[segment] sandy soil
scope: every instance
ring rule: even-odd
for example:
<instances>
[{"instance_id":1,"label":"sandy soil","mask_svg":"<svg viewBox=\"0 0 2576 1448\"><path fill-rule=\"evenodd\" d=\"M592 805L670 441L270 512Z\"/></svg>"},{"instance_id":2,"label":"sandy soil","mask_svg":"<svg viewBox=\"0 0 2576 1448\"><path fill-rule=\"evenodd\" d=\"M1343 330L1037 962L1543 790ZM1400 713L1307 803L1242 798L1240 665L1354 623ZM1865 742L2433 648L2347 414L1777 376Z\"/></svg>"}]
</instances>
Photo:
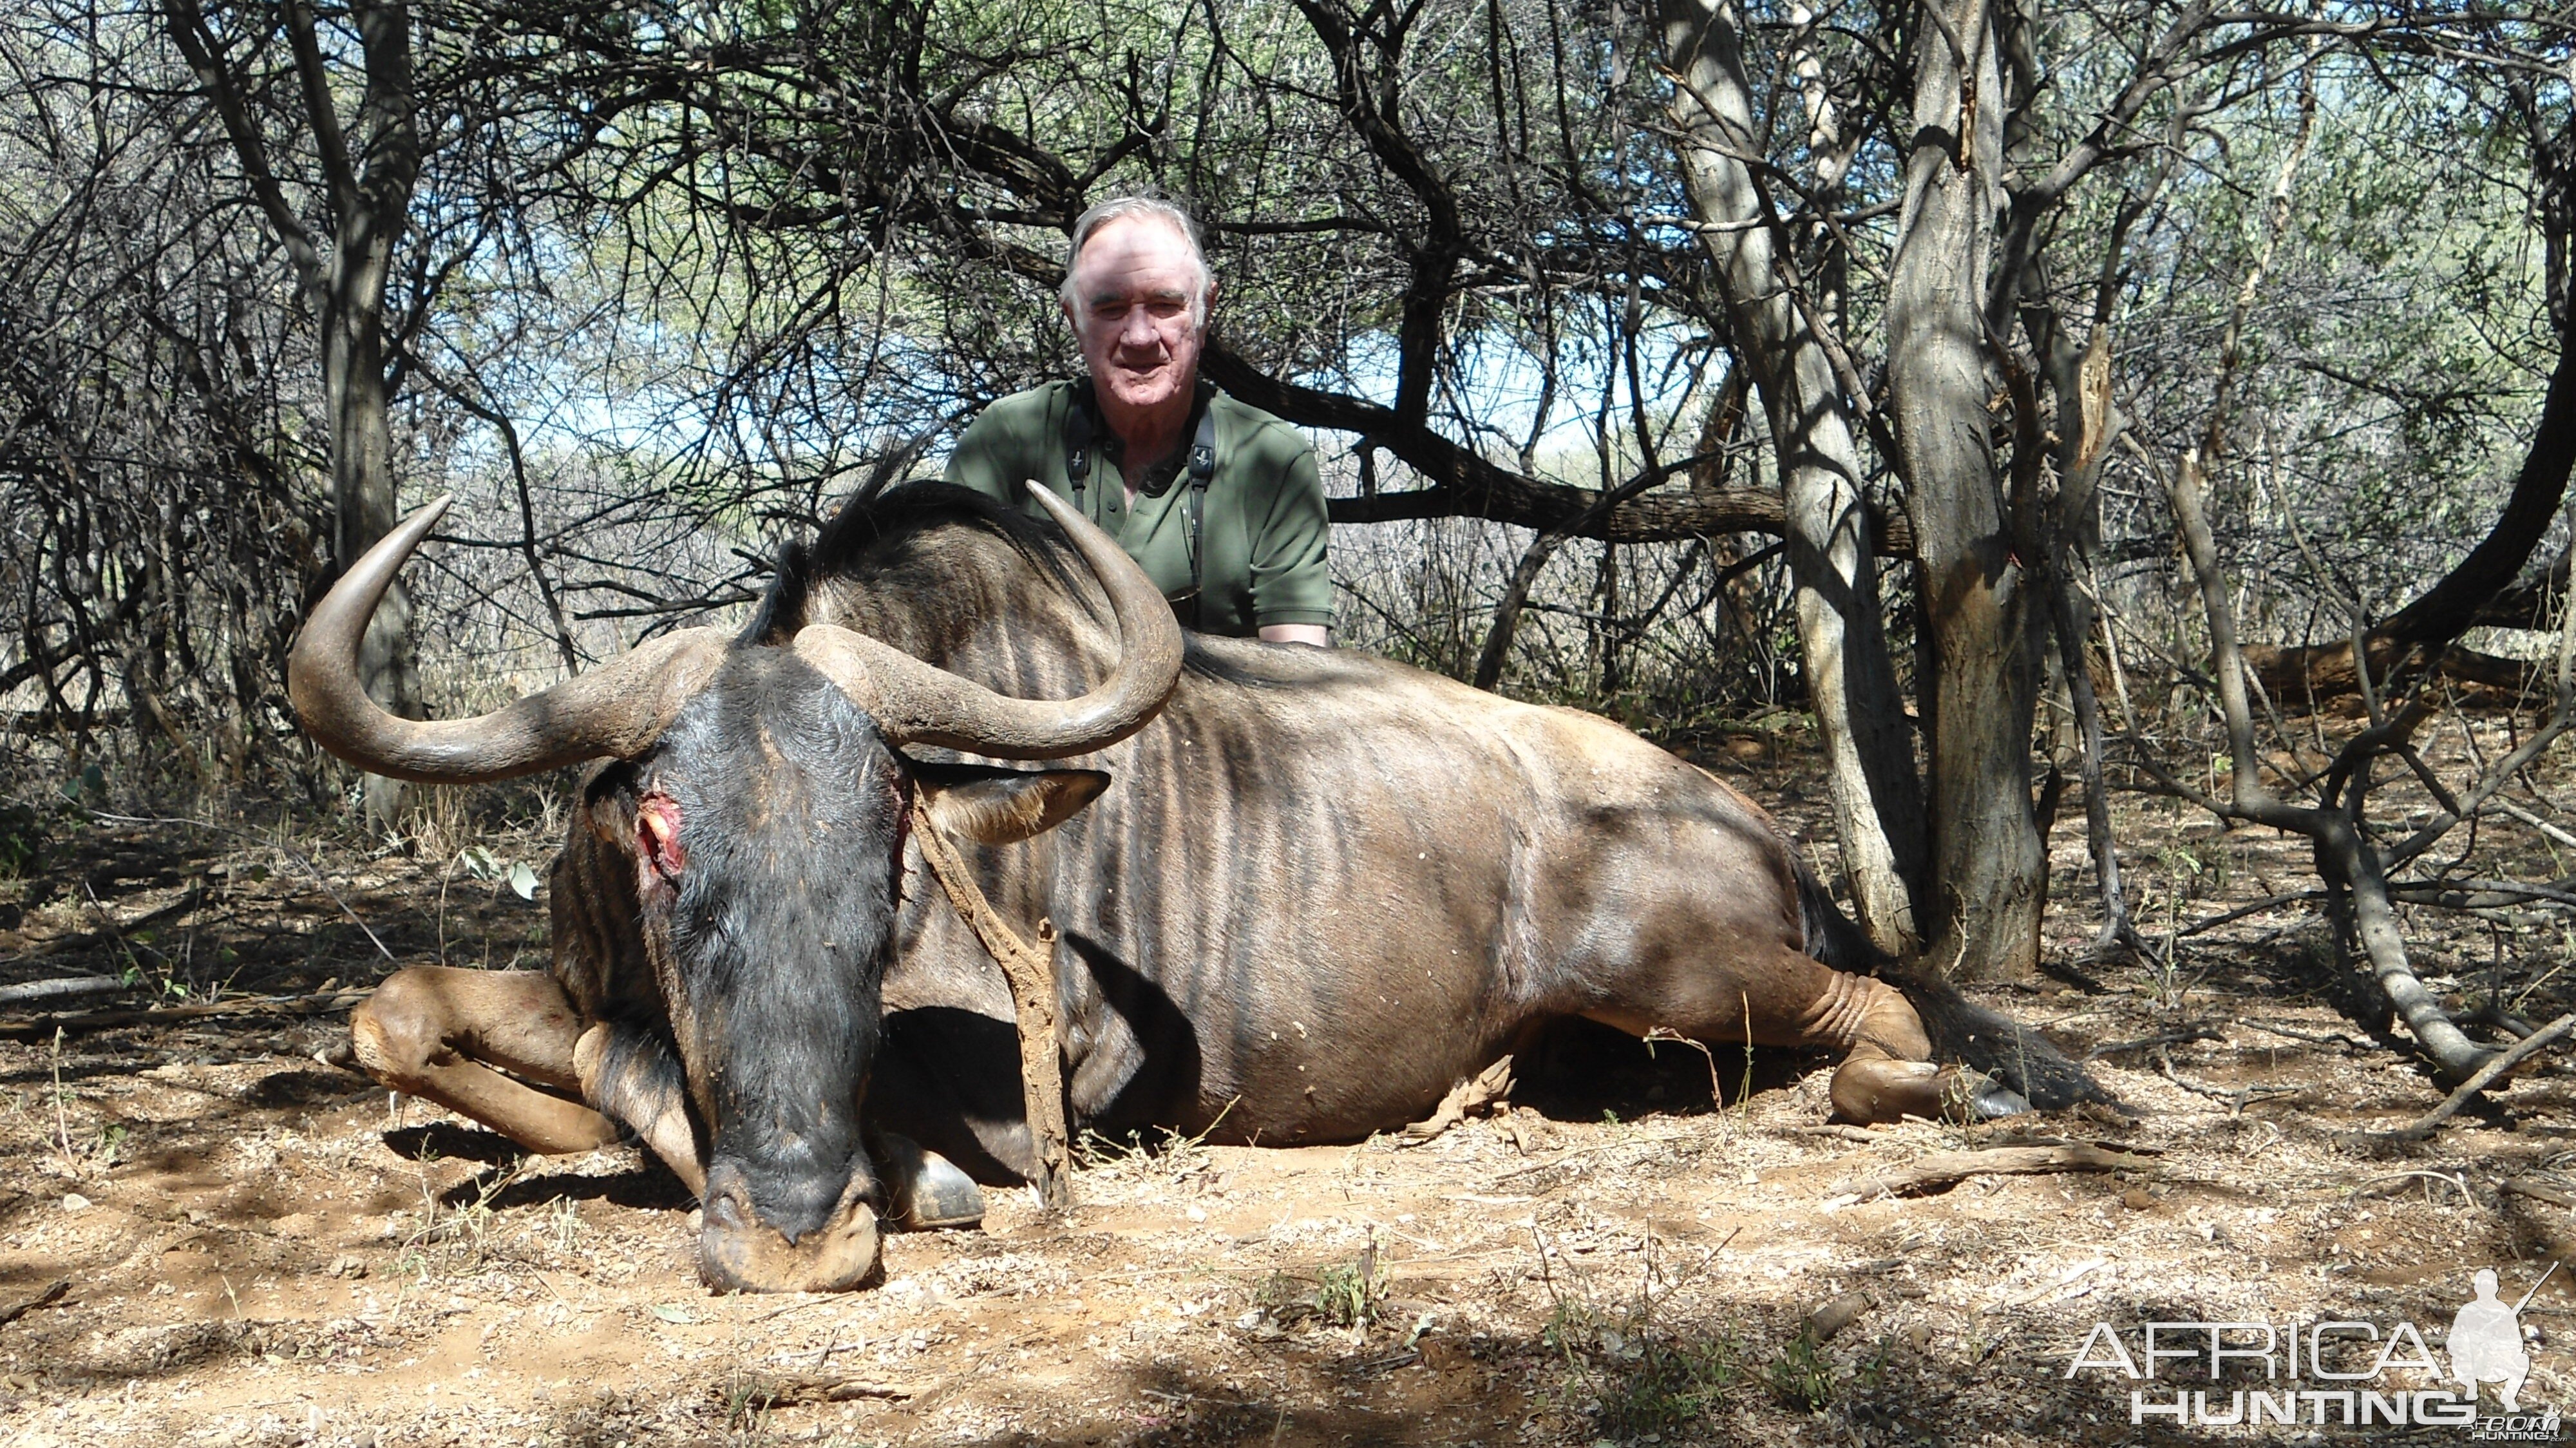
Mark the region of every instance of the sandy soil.
<instances>
[{"instance_id":1,"label":"sandy soil","mask_svg":"<svg viewBox=\"0 0 2576 1448\"><path fill-rule=\"evenodd\" d=\"M545 913L507 887L508 864L545 858L535 831L482 836L490 865L163 824L68 828L28 878L0 888L0 982L125 970L149 992L55 1006L82 1015L58 1038L37 1007L0 1010L0 1443L49 1444L1192 1443L2099 1443L2222 1438L2380 1440L2395 1430L2133 1428L2125 1379L2065 1371L2097 1321L2136 1339L2142 1321L2411 1320L2437 1350L2477 1268L2495 1266L2510 1302L2576 1243L2576 1080L2547 1062L2425 1144L2369 1150L2341 1134L2413 1118L2441 1099L2427 1075L2318 997L2323 936L2294 903L2185 939L2173 965L1986 998L2074 1048L2139 1114L1862 1131L1825 1125L1823 1058L1660 1047L1570 1028L1523 1065L1514 1107L1431 1140L1292 1149L1093 1145L1065 1217L1003 1193L982 1231L889 1237L883 1286L844 1297L713 1298L695 1282L688 1194L630 1148L547 1160L316 1063L359 986L400 962L541 959ZM2141 868L2150 926L2190 922L2309 883L2295 842L2225 837L2161 814L2166 841ZM1871 1183L1925 1157L2028 1140L2105 1142L2127 1153L2118 1170L1972 1176L1943 1192L1889 1197ZM2522 1313L2534 1365L2523 1403L2575 1406L2576 1287L2562 1271ZM2503 951L2494 975L2535 1019L2565 1010L2558 954ZM2488 986L2488 938L2474 921L2424 950L2463 1005ZM2051 956L2067 957L2091 927L2077 904L2052 923ZM2085 890L2080 846L2059 830L2060 890ZM1808 1315L1828 1303L1849 1323L1822 1334Z\"/></svg>"}]
</instances>

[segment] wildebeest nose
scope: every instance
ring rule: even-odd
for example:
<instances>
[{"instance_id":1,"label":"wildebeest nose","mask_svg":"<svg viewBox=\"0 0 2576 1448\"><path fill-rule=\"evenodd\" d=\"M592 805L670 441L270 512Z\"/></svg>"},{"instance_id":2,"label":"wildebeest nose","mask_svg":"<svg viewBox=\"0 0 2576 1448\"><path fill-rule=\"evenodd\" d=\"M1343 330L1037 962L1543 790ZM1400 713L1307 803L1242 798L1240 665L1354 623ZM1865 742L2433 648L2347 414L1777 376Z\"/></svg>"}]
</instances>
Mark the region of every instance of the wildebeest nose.
<instances>
[{"instance_id":1,"label":"wildebeest nose","mask_svg":"<svg viewBox=\"0 0 2576 1448\"><path fill-rule=\"evenodd\" d=\"M792 1246L827 1224L851 1176L847 1166L839 1171L788 1171L747 1167L733 1160L721 1159L708 1171L705 1206L707 1228L736 1234L758 1227L774 1232Z\"/></svg>"},{"instance_id":2,"label":"wildebeest nose","mask_svg":"<svg viewBox=\"0 0 2576 1448\"><path fill-rule=\"evenodd\" d=\"M747 1191L739 1170L729 1170L720 1165L709 1177L703 1209L706 1226L725 1232L739 1232L747 1230L755 1220L750 1207Z\"/></svg>"}]
</instances>

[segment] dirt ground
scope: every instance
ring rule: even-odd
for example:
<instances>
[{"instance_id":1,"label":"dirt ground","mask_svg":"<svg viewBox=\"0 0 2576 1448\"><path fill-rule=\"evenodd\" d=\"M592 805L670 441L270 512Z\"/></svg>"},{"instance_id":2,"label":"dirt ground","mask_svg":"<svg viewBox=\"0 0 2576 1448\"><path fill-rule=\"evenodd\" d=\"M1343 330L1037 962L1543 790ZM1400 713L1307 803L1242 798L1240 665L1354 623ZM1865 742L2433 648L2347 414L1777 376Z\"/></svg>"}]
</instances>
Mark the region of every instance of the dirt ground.
<instances>
[{"instance_id":1,"label":"dirt ground","mask_svg":"<svg viewBox=\"0 0 2576 1448\"><path fill-rule=\"evenodd\" d=\"M316 1062L360 989L397 964L539 962L546 914L509 880L552 848L541 825L377 855L259 824L87 823L66 817L25 877L0 886L0 984L103 971L135 982L124 995L0 1008L0 1443L19 1445L1189 1444L1998 1443L2459 1440L2467 1429L2132 1427L2128 1380L2067 1370L2099 1321L2137 1350L2142 1322L2410 1321L2438 1349L2477 1268L2495 1267L2509 1303L2576 1243L2576 1077L2546 1060L2425 1143L2370 1149L2341 1134L2412 1119L2442 1099L2427 1073L2321 998L2326 942L2309 904L2290 902L2181 939L2173 963L1984 997L2071 1047L2136 1113L1868 1130L1827 1126L1823 1057L1643 1045L1588 1028L1565 1030L1521 1066L1512 1108L1432 1139L1293 1149L1092 1143L1067 1216L1000 1192L983 1230L888 1237L884 1285L845 1297L711 1297L694 1279L689 1195L632 1148L547 1159ZM2136 866L2144 925L2161 932L2308 885L2303 846L2124 804L2123 830L2159 842ZM2425 917L2417 951L2463 1011L2493 986L2535 1021L2568 1009L2565 942L2537 929ZM2017 1141L2114 1146L2113 1169L1974 1175L1922 1196L1880 1191L1891 1172ZM2522 1311L2533 1370L2522 1403L2576 1406L2576 1284L2562 1271ZM2059 826L2049 956L2071 959L2090 931L2080 829ZM1796 824L1818 809L1795 785L1814 773L1751 747L1718 760ZM2326 1343L2349 1366L2352 1328Z\"/></svg>"}]
</instances>

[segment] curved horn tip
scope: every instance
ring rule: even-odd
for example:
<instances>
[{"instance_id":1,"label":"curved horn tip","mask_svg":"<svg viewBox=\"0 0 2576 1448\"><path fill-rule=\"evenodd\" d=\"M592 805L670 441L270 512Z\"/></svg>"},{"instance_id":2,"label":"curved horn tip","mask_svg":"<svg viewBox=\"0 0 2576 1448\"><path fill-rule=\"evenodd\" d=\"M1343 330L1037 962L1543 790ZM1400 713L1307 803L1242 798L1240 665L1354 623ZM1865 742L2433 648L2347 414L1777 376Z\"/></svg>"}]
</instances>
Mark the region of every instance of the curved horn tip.
<instances>
[{"instance_id":1,"label":"curved horn tip","mask_svg":"<svg viewBox=\"0 0 2576 1448\"><path fill-rule=\"evenodd\" d=\"M1051 514L1061 521L1066 514L1072 511L1071 505L1056 497L1051 490L1036 478L1024 478L1021 486Z\"/></svg>"},{"instance_id":2,"label":"curved horn tip","mask_svg":"<svg viewBox=\"0 0 2576 1448\"><path fill-rule=\"evenodd\" d=\"M440 494L423 505L402 521L406 524L417 521L425 528L433 525L443 517L455 502L455 493L450 492Z\"/></svg>"}]
</instances>

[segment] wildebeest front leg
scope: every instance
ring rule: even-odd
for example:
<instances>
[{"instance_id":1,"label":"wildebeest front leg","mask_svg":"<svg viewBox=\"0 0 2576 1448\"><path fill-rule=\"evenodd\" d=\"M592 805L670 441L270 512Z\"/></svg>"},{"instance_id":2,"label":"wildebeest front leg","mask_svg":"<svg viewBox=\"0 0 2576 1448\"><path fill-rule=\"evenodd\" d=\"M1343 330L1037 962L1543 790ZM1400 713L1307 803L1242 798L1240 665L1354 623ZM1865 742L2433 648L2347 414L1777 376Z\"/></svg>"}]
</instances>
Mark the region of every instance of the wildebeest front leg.
<instances>
[{"instance_id":1,"label":"wildebeest front leg","mask_svg":"<svg viewBox=\"0 0 2576 1448\"><path fill-rule=\"evenodd\" d=\"M620 1024L600 1023L583 1033L572 1052L583 1096L617 1119L626 1122L696 1195L704 1199L706 1174L696 1124L687 1105L684 1070L657 1033Z\"/></svg>"},{"instance_id":2,"label":"wildebeest front leg","mask_svg":"<svg viewBox=\"0 0 2576 1448\"><path fill-rule=\"evenodd\" d=\"M577 1012L552 977L541 972L503 972L417 966L395 973L352 1013L353 1054L369 1075L390 1089L420 1096L480 1122L535 1153L560 1154L591 1150L616 1141L617 1126L597 1111L545 1089L579 1091L574 1049L582 1030Z\"/></svg>"}]
</instances>

